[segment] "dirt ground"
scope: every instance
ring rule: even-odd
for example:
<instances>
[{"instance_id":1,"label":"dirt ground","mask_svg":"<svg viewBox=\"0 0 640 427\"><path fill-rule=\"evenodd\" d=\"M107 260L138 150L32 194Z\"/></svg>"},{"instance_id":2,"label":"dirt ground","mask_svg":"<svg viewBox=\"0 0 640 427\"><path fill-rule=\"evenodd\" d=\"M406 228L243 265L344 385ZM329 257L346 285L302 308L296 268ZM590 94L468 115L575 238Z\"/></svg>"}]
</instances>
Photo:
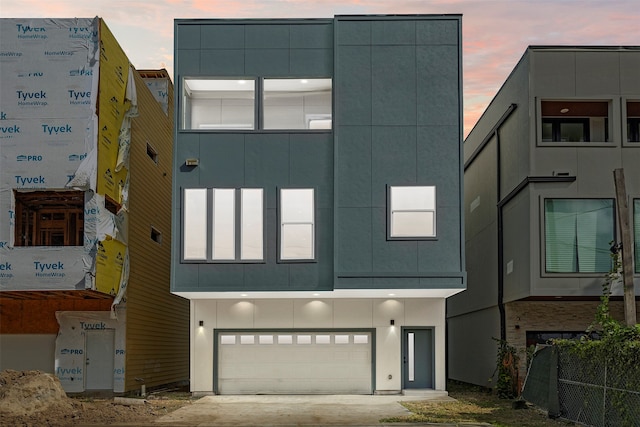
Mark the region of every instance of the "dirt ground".
<instances>
[{"instance_id":1,"label":"dirt ground","mask_svg":"<svg viewBox=\"0 0 640 427\"><path fill-rule=\"evenodd\" d=\"M5 370L0 373L0 426L46 426L97 425L107 425L117 423L126 423L132 425L148 423L179 408L191 404L192 400L190 393L172 391L151 393L140 403L132 404L127 401L120 403L112 398L68 398L56 376L38 371L21 371Z\"/></svg>"}]
</instances>

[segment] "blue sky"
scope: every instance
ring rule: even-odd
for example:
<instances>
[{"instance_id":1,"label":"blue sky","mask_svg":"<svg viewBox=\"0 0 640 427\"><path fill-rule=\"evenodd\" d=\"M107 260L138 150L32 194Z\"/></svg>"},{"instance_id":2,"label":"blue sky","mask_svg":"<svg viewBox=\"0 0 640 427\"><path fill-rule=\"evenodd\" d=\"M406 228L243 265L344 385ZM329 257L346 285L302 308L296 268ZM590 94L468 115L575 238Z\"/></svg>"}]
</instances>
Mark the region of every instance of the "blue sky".
<instances>
[{"instance_id":1,"label":"blue sky","mask_svg":"<svg viewBox=\"0 0 640 427\"><path fill-rule=\"evenodd\" d=\"M339 0L222 0L60 0L0 0L0 18L57 17L102 17L116 37L134 66L140 69L166 68L173 76L173 20L177 18L325 18L340 14L463 14L463 66L465 133L468 133L526 49L530 45L640 45L640 3L636 0Z\"/></svg>"}]
</instances>

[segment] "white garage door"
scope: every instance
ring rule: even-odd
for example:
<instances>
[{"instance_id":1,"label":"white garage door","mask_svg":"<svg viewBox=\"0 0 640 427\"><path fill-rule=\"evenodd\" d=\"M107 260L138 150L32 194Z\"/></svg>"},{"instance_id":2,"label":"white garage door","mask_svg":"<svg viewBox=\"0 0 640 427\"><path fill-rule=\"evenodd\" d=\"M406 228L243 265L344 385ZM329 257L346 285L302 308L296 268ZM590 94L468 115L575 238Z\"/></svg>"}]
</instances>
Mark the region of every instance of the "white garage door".
<instances>
[{"instance_id":1,"label":"white garage door","mask_svg":"<svg viewBox=\"0 0 640 427\"><path fill-rule=\"evenodd\" d=\"M222 394L372 394L372 369L371 332L274 332L259 331L253 332L221 332L217 335L218 345L218 360L217 393Z\"/></svg>"}]
</instances>

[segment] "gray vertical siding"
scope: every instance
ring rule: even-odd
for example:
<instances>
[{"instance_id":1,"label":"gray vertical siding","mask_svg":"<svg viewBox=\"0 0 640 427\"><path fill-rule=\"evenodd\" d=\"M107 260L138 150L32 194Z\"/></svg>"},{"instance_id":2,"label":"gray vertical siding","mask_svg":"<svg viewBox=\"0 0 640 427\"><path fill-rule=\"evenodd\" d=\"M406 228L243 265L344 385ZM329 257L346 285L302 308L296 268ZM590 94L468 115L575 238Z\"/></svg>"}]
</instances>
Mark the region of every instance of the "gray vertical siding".
<instances>
[{"instance_id":1,"label":"gray vertical siding","mask_svg":"<svg viewBox=\"0 0 640 427\"><path fill-rule=\"evenodd\" d=\"M176 90L180 94L182 77L333 77L333 132L218 132L176 131L173 196L173 237L177 243L181 241L181 190L186 187L265 187L266 221L266 260L259 264L189 264L180 262L180 245L176 243L172 257L172 288L173 292L245 290L331 290L337 287L464 288L462 237L461 178L461 16L343 17L313 20L177 20L175 26L175 50ZM277 263L277 188L286 186L316 188L316 216L317 260L310 263ZM437 186L437 239L420 241L386 241L386 185L417 185ZM180 167L186 157L200 158L199 167L189 170Z\"/></svg>"},{"instance_id":2,"label":"gray vertical siding","mask_svg":"<svg viewBox=\"0 0 640 427\"><path fill-rule=\"evenodd\" d=\"M460 81L460 18L451 16L444 18L414 18L340 17L336 18L335 93L336 215L335 249L336 269L336 287L353 288L382 287L462 287L464 282L462 270L461 224ZM437 194L437 238L433 240L411 241L389 241L386 236L387 208L387 185L435 185ZM449 277L437 277L440 272Z\"/></svg>"}]
</instances>

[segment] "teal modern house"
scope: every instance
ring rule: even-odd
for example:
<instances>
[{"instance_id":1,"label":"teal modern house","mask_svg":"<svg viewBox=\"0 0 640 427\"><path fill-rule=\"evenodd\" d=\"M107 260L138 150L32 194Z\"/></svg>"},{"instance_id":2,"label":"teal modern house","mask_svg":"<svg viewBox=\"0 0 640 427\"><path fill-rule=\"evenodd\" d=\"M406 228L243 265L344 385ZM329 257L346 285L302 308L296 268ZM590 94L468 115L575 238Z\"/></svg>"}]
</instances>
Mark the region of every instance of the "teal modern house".
<instances>
[{"instance_id":1,"label":"teal modern house","mask_svg":"<svg viewBox=\"0 0 640 427\"><path fill-rule=\"evenodd\" d=\"M191 391L198 393L237 394L272 393L399 393L406 389L446 389L445 324L445 299L466 289L462 222L461 15L337 16L328 19L236 20L175 20L175 70L176 94L173 193L172 292L191 301Z\"/></svg>"}]
</instances>

